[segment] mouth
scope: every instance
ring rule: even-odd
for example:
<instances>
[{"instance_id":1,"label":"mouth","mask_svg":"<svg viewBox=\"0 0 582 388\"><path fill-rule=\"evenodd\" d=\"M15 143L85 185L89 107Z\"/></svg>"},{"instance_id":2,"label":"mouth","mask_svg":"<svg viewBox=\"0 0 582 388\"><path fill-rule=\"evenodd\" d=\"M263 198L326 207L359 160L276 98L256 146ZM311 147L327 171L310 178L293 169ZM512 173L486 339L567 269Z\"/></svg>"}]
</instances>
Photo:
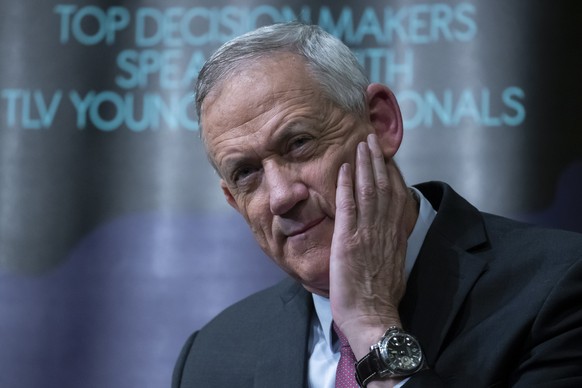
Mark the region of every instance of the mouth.
<instances>
[{"instance_id":1,"label":"mouth","mask_svg":"<svg viewBox=\"0 0 582 388\"><path fill-rule=\"evenodd\" d=\"M304 225L297 229L293 230L289 233L287 235L288 239L289 238L303 234L307 232L321 223L327 217L323 216L322 217L314 220Z\"/></svg>"}]
</instances>

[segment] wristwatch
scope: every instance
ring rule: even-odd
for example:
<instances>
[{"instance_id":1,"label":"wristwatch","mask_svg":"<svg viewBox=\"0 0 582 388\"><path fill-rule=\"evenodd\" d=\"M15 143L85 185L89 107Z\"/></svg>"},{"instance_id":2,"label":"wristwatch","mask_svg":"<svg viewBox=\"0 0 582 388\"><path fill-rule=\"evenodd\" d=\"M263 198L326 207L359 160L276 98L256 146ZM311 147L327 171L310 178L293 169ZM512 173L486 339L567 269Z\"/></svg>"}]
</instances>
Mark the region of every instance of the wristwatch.
<instances>
[{"instance_id":1,"label":"wristwatch","mask_svg":"<svg viewBox=\"0 0 582 388\"><path fill-rule=\"evenodd\" d=\"M399 328L395 326L391 326L385 333L379 342L371 346L369 353L356 363L356 380L361 387L365 387L370 381L385 377L408 377L425 368L425 358L419 343L415 337Z\"/></svg>"}]
</instances>

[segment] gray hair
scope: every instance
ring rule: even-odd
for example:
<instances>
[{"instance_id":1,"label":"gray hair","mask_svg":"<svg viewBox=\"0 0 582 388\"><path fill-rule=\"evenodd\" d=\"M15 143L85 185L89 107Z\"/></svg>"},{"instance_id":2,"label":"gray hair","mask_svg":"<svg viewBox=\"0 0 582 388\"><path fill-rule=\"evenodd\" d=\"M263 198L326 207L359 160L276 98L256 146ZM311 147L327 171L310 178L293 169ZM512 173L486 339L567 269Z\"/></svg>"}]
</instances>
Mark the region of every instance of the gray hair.
<instances>
[{"instance_id":1,"label":"gray hair","mask_svg":"<svg viewBox=\"0 0 582 388\"><path fill-rule=\"evenodd\" d=\"M369 83L362 67L350 49L339 40L316 25L309 25L298 22L289 22L265 26L240 36L222 45L208 60L200 71L195 89L196 95L196 109L200 123L201 106L204 100L211 91L221 81L225 80L241 65L246 61L259 59L277 52L287 52L300 55L305 59L308 67L328 98L340 108L348 112L353 112L363 117L366 110L366 89Z\"/></svg>"}]
</instances>

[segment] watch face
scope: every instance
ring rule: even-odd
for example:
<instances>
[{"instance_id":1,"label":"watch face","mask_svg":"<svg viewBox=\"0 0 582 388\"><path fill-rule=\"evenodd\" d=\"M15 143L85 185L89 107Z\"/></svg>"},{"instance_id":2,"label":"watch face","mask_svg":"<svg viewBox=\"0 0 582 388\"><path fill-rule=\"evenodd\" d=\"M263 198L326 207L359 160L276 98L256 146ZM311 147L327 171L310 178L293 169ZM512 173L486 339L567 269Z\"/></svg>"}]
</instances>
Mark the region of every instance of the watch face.
<instances>
[{"instance_id":1,"label":"watch face","mask_svg":"<svg viewBox=\"0 0 582 388\"><path fill-rule=\"evenodd\" d=\"M423 355L419 344L415 338L405 333L395 333L385 338L380 348L380 352L382 360L386 365L388 370L391 370L391 373L407 375L416 372L422 365L423 359Z\"/></svg>"}]
</instances>

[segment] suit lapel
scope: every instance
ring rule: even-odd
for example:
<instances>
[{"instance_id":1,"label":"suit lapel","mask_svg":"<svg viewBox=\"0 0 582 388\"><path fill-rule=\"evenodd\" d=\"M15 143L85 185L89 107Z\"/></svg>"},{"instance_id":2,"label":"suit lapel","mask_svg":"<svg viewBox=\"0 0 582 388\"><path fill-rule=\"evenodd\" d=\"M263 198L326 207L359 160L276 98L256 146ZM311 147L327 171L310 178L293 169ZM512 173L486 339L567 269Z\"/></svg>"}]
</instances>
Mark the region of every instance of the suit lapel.
<instances>
[{"instance_id":1,"label":"suit lapel","mask_svg":"<svg viewBox=\"0 0 582 388\"><path fill-rule=\"evenodd\" d=\"M438 212L424 242L413 270L408 281L407 290L400 306L401 317L404 327L419 338L430 365L434 364L452 324L468 294L479 277L486 270L486 261L479 253L481 249L488 246L486 233L480 213L445 184L431 183L417 186Z\"/></svg>"},{"instance_id":2,"label":"suit lapel","mask_svg":"<svg viewBox=\"0 0 582 388\"><path fill-rule=\"evenodd\" d=\"M306 375L307 345L311 315L313 309L311 295L297 282L293 282L281 296L281 310L277 315L276 322L270 321L262 328L264 335L261 343L256 345L261 348L260 354L264 355L257 363L255 378L255 388L270 388L279 386L283 380L286 386L301 387L305 384Z\"/></svg>"}]
</instances>

